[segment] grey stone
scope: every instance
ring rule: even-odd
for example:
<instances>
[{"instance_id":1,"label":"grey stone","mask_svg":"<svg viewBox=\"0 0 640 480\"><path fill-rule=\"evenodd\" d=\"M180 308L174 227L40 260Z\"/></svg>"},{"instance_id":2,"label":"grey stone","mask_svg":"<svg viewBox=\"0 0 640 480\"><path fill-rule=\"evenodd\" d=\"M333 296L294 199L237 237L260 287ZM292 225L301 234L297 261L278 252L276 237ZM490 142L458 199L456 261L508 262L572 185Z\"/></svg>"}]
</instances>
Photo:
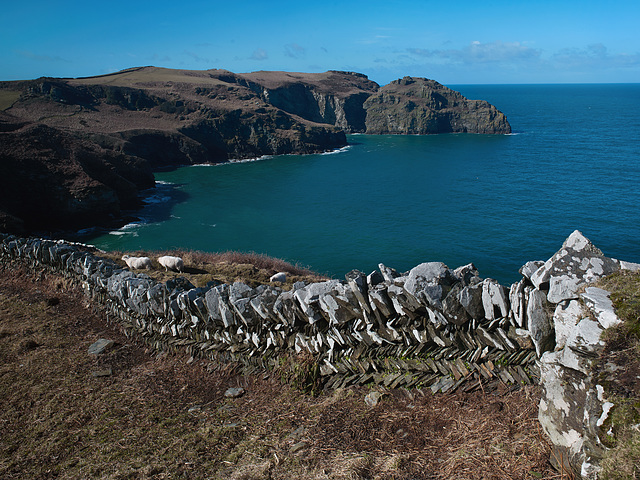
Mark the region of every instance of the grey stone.
<instances>
[{"instance_id":1,"label":"grey stone","mask_svg":"<svg viewBox=\"0 0 640 480\"><path fill-rule=\"evenodd\" d=\"M468 285L478 283L481 281L478 270L472 262L468 264L457 268L453 272L453 276L465 286Z\"/></svg>"},{"instance_id":2,"label":"grey stone","mask_svg":"<svg viewBox=\"0 0 640 480\"><path fill-rule=\"evenodd\" d=\"M377 405L382 398L383 394L377 391L372 391L365 396L364 400L367 405L371 407L373 407Z\"/></svg>"},{"instance_id":3,"label":"grey stone","mask_svg":"<svg viewBox=\"0 0 640 480\"><path fill-rule=\"evenodd\" d=\"M380 263L378 266L381 274L384 279L384 281L390 284L394 283L395 279L401 276L396 270L390 267L385 266L384 264Z\"/></svg>"},{"instance_id":4,"label":"grey stone","mask_svg":"<svg viewBox=\"0 0 640 480\"><path fill-rule=\"evenodd\" d=\"M622 270L626 270L636 272L640 271L640 264L636 263L628 262L624 261L620 261L620 265Z\"/></svg>"},{"instance_id":5,"label":"grey stone","mask_svg":"<svg viewBox=\"0 0 640 480\"><path fill-rule=\"evenodd\" d=\"M270 282L278 282L282 283L286 282L286 278L287 278L286 272L278 272L270 277Z\"/></svg>"},{"instance_id":6,"label":"grey stone","mask_svg":"<svg viewBox=\"0 0 640 480\"><path fill-rule=\"evenodd\" d=\"M579 288L584 282L583 280L575 275L568 275L553 276L549 279L549 291L547 295L548 301L552 303L557 304L565 300L575 299L579 297L577 293Z\"/></svg>"},{"instance_id":7,"label":"grey stone","mask_svg":"<svg viewBox=\"0 0 640 480\"><path fill-rule=\"evenodd\" d=\"M546 296L543 292L536 288L530 292L527 307L528 328L538 356L541 357L543 353L549 350L553 350L555 345L555 334L552 322L548 313L549 308Z\"/></svg>"},{"instance_id":8,"label":"grey stone","mask_svg":"<svg viewBox=\"0 0 640 480\"><path fill-rule=\"evenodd\" d=\"M460 303L471 317L471 318L479 320L484 318L485 313L482 300L483 285L480 282L479 284L469 285L463 288L458 295L458 299Z\"/></svg>"},{"instance_id":9,"label":"grey stone","mask_svg":"<svg viewBox=\"0 0 640 480\"><path fill-rule=\"evenodd\" d=\"M557 360L564 366L579 371L585 374L589 373L592 360L596 355L604 346L604 342L600 340L601 335L604 330L597 321L592 320L589 318L582 318L572 330L566 340L566 346L562 351L562 356Z\"/></svg>"},{"instance_id":10,"label":"grey stone","mask_svg":"<svg viewBox=\"0 0 640 480\"><path fill-rule=\"evenodd\" d=\"M453 286L442 303L443 312L448 321L458 326L462 326L472 318L460 301L460 294L464 287L463 283L459 282Z\"/></svg>"},{"instance_id":11,"label":"grey stone","mask_svg":"<svg viewBox=\"0 0 640 480\"><path fill-rule=\"evenodd\" d=\"M381 272L380 272L376 270L376 271L371 272L367 277L367 283L370 289L371 288L382 283L385 281L384 277Z\"/></svg>"},{"instance_id":12,"label":"grey stone","mask_svg":"<svg viewBox=\"0 0 640 480\"><path fill-rule=\"evenodd\" d=\"M106 352L112 348L115 344L114 340L106 339L99 339L91 345L88 349L88 354L98 355Z\"/></svg>"},{"instance_id":13,"label":"grey stone","mask_svg":"<svg viewBox=\"0 0 640 480\"><path fill-rule=\"evenodd\" d=\"M427 306L431 306L442 309L442 301L448 293L451 287L457 280L445 264L438 262L430 262L420 264L409 271L403 288L414 297Z\"/></svg>"},{"instance_id":14,"label":"grey stone","mask_svg":"<svg viewBox=\"0 0 640 480\"><path fill-rule=\"evenodd\" d=\"M245 392L244 388L238 387L236 388L228 388L225 392L225 397L230 398L237 398L242 396Z\"/></svg>"},{"instance_id":15,"label":"grey stone","mask_svg":"<svg viewBox=\"0 0 640 480\"><path fill-rule=\"evenodd\" d=\"M368 291L368 296L373 310L379 312L383 318L388 318L392 316L394 312L394 310L392 302L388 295L386 285L382 285L378 284L371 287Z\"/></svg>"},{"instance_id":16,"label":"grey stone","mask_svg":"<svg viewBox=\"0 0 640 480\"><path fill-rule=\"evenodd\" d=\"M531 281L531 278L534 272L536 272L539 268L543 266L545 262L543 261L529 261L519 269L519 273L528 280Z\"/></svg>"},{"instance_id":17,"label":"grey stone","mask_svg":"<svg viewBox=\"0 0 640 480\"><path fill-rule=\"evenodd\" d=\"M361 309L367 312L371 312L371 308L367 300L368 298L367 291L368 289L367 278L364 273L357 270L353 270L346 274L347 283L355 296L359 304Z\"/></svg>"},{"instance_id":18,"label":"grey stone","mask_svg":"<svg viewBox=\"0 0 640 480\"><path fill-rule=\"evenodd\" d=\"M520 328L526 328L526 317L525 313L526 305L524 294L525 279L511 285L509 292L510 310L510 314L514 321L516 326Z\"/></svg>"},{"instance_id":19,"label":"grey stone","mask_svg":"<svg viewBox=\"0 0 640 480\"><path fill-rule=\"evenodd\" d=\"M387 293L390 299L394 309L398 314L412 318L416 317L416 313L422 306L418 300L401 286L393 285L389 285L387 289Z\"/></svg>"}]
</instances>

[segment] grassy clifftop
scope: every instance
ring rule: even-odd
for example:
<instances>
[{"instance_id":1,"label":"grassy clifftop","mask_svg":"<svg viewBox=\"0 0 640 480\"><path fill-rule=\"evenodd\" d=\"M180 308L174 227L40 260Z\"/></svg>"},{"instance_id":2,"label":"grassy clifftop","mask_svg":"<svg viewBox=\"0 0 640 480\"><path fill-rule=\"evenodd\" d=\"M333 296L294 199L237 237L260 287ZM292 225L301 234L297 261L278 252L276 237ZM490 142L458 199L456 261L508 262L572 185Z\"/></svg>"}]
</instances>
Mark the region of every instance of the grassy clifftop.
<instances>
[{"instance_id":1,"label":"grassy clifftop","mask_svg":"<svg viewBox=\"0 0 640 480\"><path fill-rule=\"evenodd\" d=\"M113 322L85 302L83 295L60 277L26 270L16 264L0 265L0 422L4 428L0 445L0 478L122 479L203 478L262 479L382 479L557 478L548 463L550 449L537 422L538 389L531 387L510 391L505 388L470 394L431 395L430 391L385 390L379 404L370 408L363 400L369 388L351 388L308 396L295 388L296 366L282 365L280 370L241 376L233 366L151 352L135 339L126 337ZM116 342L106 354L90 355L87 348L101 337ZM224 396L229 387L242 387L246 393L237 399ZM206 269L192 259L187 267Z\"/></svg>"}]
</instances>

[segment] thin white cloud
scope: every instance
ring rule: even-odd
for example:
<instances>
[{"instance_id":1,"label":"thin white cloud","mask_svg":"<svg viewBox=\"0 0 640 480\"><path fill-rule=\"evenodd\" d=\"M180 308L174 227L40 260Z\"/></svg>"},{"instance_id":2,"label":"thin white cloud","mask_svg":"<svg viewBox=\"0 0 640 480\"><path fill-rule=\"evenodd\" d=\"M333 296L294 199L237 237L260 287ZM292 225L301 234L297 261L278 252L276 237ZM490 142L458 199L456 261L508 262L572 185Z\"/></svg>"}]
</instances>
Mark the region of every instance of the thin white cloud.
<instances>
[{"instance_id":1,"label":"thin white cloud","mask_svg":"<svg viewBox=\"0 0 640 480\"><path fill-rule=\"evenodd\" d=\"M268 57L267 51L261 48L257 48L249 58L252 60L257 60L259 61L266 60Z\"/></svg>"},{"instance_id":2,"label":"thin white cloud","mask_svg":"<svg viewBox=\"0 0 640 480\"><path fill-rule=\"evenodd\" d=\"M184 49L183 54L189 57L194 61L200 63L205 63L210 64L215 63L215 61L211 59L205 57L201 57L201 56L195 53L190 51L185 50Z\"/></svg>"},{"instance_id":3,"label":"thin white cloud","mask_svg":"<svg viewBox=\"0 0 640 480\"><path fill-rule=\"evenodd\" d=\"M443 59L458 63L473 64L502 63L506 62L511 63L515 61L529 61L539 59L541 52L518 42L505 42L499 41L488 43L482 43L479 41L474 41L465 47L460 49L432 49L410 48L406 50L413 55L422 57Z\"/></svg>"},{"instance_id":4,"label":"thin white cloud","mask_svg":"<svg viewBox=\"0 0 640 480\"><path fill-rule=\"evenodd\" d=\"M36 54L30 51L19 50L14 52L22 57L41 62L48 62L67 63L71 63L71 61L58 56L53 56Z\"/></svg>"},{"instance_id":5,"label":"thin white cloud","mask_svg":"<svg viewBox=\"0 0 640 480\"><path fill-rule=\"evenodd\" d=\"M597 67L602 69L613 68L640 67L640 53L630 54L613 54L608 51L607 47L600 43L590 45L583 49L575 48L566 48L559 51L551 57L552 62L559 68L574 68Z\"/></svg>"},{"instance_id":6,"label":"thin white cloud","mask_svg":"<svg viewBox=\"0 0 640 480\"><path fill-rule=\"evenodd\" d=\"M305 55L306 51L307 50L303 47L295 43L293 43L285 45L285 50L284 52L286 56L293 58L300 58L300 57Z\"/></svg>"}]
</instances>

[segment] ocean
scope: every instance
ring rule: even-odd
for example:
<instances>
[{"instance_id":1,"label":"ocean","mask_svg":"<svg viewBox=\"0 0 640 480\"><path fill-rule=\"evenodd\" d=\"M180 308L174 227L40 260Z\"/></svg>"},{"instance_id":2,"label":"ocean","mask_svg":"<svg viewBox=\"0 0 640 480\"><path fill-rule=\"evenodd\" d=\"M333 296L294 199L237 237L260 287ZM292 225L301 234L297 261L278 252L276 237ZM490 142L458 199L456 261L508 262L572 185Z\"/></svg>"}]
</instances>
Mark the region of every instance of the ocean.
<instances>
[{"instance_id":1,"label":"ocean","mask_svg":"<svg viewBox=\"0 0 640 480\"><path fill-rule=\"evenodd\" d=\"M578 229L608 256L640 263L640 84L564 84L556 85L451 85L469 99L486 99L506 114L514 133L510 135L447 134L430 136L348 135L349 146L331 154L278 156L215 166L194 166L156 173L157 188L148 192L138 220L116 231L92 231L79 238L106 250L161 250L178 248L213 252L229 250L267 254L339 279L354 268L370 274L381 263L403 272L422 262L440 261L452 268L473 262L483 278L493 278L507 285L521 278L517 270L529 260L545 260L553 255L572 231Z\"/></svg>"}]
</instances>

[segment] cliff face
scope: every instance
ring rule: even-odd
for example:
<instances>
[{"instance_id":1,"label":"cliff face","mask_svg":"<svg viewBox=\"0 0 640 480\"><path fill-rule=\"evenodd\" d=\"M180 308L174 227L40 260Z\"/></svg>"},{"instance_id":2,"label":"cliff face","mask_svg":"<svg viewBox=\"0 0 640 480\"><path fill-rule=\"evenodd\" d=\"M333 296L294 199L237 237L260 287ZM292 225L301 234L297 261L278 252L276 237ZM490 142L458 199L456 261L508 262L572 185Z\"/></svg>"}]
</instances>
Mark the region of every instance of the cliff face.
<instances>
[{"instance_id":1,"label":"cliff face","mask_svg":"<svg viewBox=\"0 0 640 480\"><path fill-rule=\"evenodd\" d=\"M259 72L241 75L251 89L260 95L265 102L287 112L314 122L333 125L348 133L364 133L366 129L365 122L366 113L363 107L365 100L379 89L379 85L361 74L350 72L329 71L323 74L289 74L282 72Z\"/></svg>"},{"instance_id":2,"label":"cliff face","mask_svg":"<svg viewBox=\"0 0 640 480\"><path fill-rule=\"evenodd\" d=\"M89 141L83 141L73 136L42 124L14 123L5 115L0 115L0 164L2 168L0 179L0 229L4 231L41 231L88 227L115 221L123 210L138 207L138 190L154 186L153 175L147 161L103 149Z\"/></svg>"},{"instance_id":3,"label":"cliff face","mask_svg":"<svg viewBox=\"0 0 640 480\"><path fill-rule=\"evenodd\" d=\"M4 231L32 230L105 223L135 203L138 190L154 185L151 170L192 164L213 163L271 155L313 153L331 150L347 145L346 133L393 133L420 134L448 132L509 133L510 127L504 115L485 101L471 101L431 80L406 78L382 87L359 73L332 71L317 74L276 72L258 72L238 74L223 70L192 71L142 67L102 76L77 79L41 79L30 81L0 82L0 158L10 177L0 195Z\"/></svg>"},{"instance_id":4,"label":"cliff face","mask_svg":"<svg viewBox=\"0 0 640 480\"><path fill-rule=\"evenodd\" d=\"M468 100L460 94L432 80L420 78L405 77L381 88L378 92L367 99L363 105L366 112L366 132L370 134L410 134L461 133L501 134L511 133L511 128L505 115L487 102L480 100Z\"/></svg>"}]
</instances>

